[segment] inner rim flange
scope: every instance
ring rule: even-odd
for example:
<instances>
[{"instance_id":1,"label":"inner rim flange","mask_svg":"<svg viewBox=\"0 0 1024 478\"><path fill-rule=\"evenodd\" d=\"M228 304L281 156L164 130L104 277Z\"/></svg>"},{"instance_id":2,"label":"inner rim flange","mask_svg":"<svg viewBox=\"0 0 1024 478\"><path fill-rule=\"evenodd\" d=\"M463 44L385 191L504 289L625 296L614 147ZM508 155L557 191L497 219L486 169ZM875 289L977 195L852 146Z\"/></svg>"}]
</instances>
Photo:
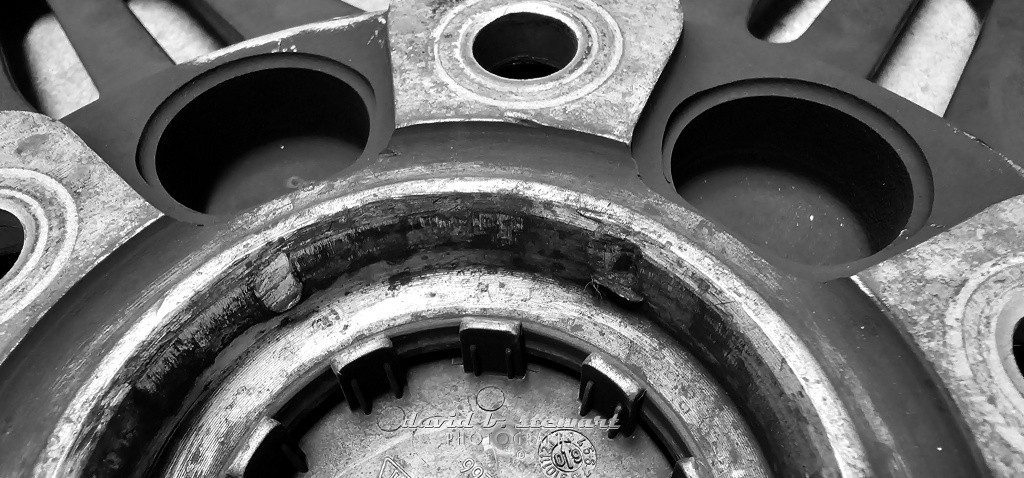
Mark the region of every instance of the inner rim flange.
<instances>
[{"instance_id":1,"label":"inner rim flange","mask_svg":"<svg viewBox=\"0 0 1024 478\"><path fill-rule=\"evenodd\" d=\"M246 345L236 353L228 352L219 367L225 375L210 381L202 389L211 391L187 402L198 402L172 442L175 444L167 465L161 467L168 476L198 476L228 467L241 471L250 457L238 457L252 438L245 430L258 430L265 418L294 415L286 404L316 381L335 358L365 349L364 344L385 337L402 354L437 353L456 345L452 338L462 336L457 325L466 315L522 321L528 357L541 357L545 363L565 364L565 368L577 368L588 350L604 350L608 356L622 357L637 370L635 376L646 377L650 405L642 407L641 420L653 425L647 428L665 448L664 453L671 461L690 456L689 450L710 455L700 461L715 470L745 471L747 476L766 476L765 466L752 436L729 400L693 358L669 342L661 330L635 322L627 313L615 312L606 301L595 300L593 292L534 276L471 267L448 273L448 266L438 266L442 270L415 276L402 276L398 287L394 279L380 281L371 269L387 267L379 264L368 268L372 274L364 281L350 277L344 289L315 294L293 310L235 341ZM364 391L357 408L365 406L373 388L369 380L359 379ZM393 371L407 366L396 361ZM612 416L610 408L603 410L603 415Z\"/></svg>"},{"instance_id":2,"label":"inner rim flange","mask_svg":"<svg viewBox=\"0 0 1024 478\"><path fill-rule=\"evenodd\" d=\"M800 348L766 349L757 327L773 313L765 309L749 324L750 302L727 299L739 289L727 294L714 284L723 278L705 276L691 268L700 257L679 256L678 247L698 256L702 253L647 219L617 208L611 203L543 184L500 179L468 179L396 183L357 193L312 208L267 230L270 236L287 232L287 241L256 233L221 255L230 260L217 259L168 292L158 313L167 319L147 320L143 327L158 326L145 334L152 339L118 346L137 350L149 359L119 351L117 356L131 359L127 368L105 363L107 370L123 375L116 383L143 383L125 393L112 389L103 399L105 408L136 407L146 390L183 390L210 362L174 358L181 350L167 349L168 340L210 346L224 344L225 336L207 337L212 330L241 330L277 315L249 285L273 259L284 254L306 293L332 286L340 276L353 281L352 272L393 265L408 266L414 251L442 251L468 247L450 268L484 264L538 272L585 286L594 281L630 302L630 289L641 298L642 309L680 336L697 355L739 350L745 368L733 369L737 356L715 358L716 373L729 373L727 385L745 387L740 397L748 419L758 423L754 433L786 436L785 441L760 439L780 468L833 467L826 462L839 459L842 467L861 466L852 442L844 441L833 451L833 439L850 440L841 409L813 408L828 401L830 394L785 392L793 387L821 387L826 381L805 382L811 369L790 377L791 369L807 367L806 358L783 360L782 365L764 366L763 360L775 361L774 354L802 353ZM155 360L187 368L149 370L137 368ZM69 414L75 415L90 401L80 394ZM96 440L96 435L57 435L56 439ZM102 450L83 442L74 449L108 455ZM833 417L818 430L806 426L819 421L820 414ZM161 397L170 407L181 404L185 396ZM624 264L633 274L616 275L624 253L629 259ZM107 432L117 433L119 427L141 423L110 423ZM771 337L771 343L793 341L789 336ZM100 371L92 381L106 380L108 371ZM672 311L686 314L684 319L664 316ZM130 409L116 415L139 419ZM152 434L166 437L172 425ZM667 241L674 244L671 254L661 248ZM552 251L547 248L562 241L568 241ZM750 394L749 382L760 386ZM199 352L212 360L211 350Z\"/></svg>"}]
</instances>

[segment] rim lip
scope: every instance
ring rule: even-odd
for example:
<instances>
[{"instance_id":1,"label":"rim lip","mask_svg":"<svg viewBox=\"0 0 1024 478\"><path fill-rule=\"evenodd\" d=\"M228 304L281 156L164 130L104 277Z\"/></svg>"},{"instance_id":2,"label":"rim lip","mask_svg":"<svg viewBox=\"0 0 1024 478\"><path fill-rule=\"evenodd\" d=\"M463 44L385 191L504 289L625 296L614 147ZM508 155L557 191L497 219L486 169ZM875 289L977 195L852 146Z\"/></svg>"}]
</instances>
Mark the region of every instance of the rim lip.
<instances>
[{"instance_id":1,"label":"rim lip","mask_svg":"<svg viewBox=\"0 0 1024 478\"><path fill-rule=\"evenodd\" d=\"M160 142L167 128L187 106L208 92L236 78L265 71L291 69L313 71L326 75L349 86L361 99L367 115L367 138L372 138L382 126L377 120L376 99L370 84L361 74L345 65L324 57L301 53L274 53L247 57L235 60L201 74L170 95L156 109L143 128L136 154L135 164L141 177L150 186L154 194L160 196L175 208L174 215L190 222L203 223L223 221L235 216L240 212L219 215L202 212L185 205L169 193L160 180L157 168L157 158ZM366 140L359 155L353 160L354 165L367 156L372 145ZM352 165L335 173L340 175Z\"/></svg>"},{"instance_id":2,"label":"rim lip","mask_svg":"<svg viewBox=\"0 0 1024 478\"><path fill-rule=\"evenodd\" d=\"M330 220L336 215L380 200L423 195L481 193L530 201L534 204L571 204L623 226L648 248L640 248L654 264L685 281L702 299L714 298L723 318L737 334L750 340L755 354L770 367L782 386L803 395L797 406L805 416L814 416L817 422L809 428L826 443L820 451L843 475L858 476L867 474L866 453L850 417L825 374L808 349L763 298L719 260L664 222L688 213L677 205L640 198L608 184L609 193L627 197L636 209L567 188L542 182L489 177L462 176L453 178L411 179L398 177L392 184L370 184L367 188L322 201L295 213L292 195L274 201L236 219L231 232L243 234L242 238L193 270L189 276L170 287L157 303L141 313L123 312L140 318L104 357L101 364L75 393L70 405L65 409L37 462L34 473L43 476L61 476L82 469L91 449L88 420L111 406L111 401L123 396L124 375L134 376L130 366L138 366L154 353L150 350L173 326L197 295L247 261L301 228ZM322 185L305 192L312 197L329 192L334 185ZM589 216L573 216L576 228L594 224ZM657 221L648 217L653 207L668 218ZM536 205L528 214L543 214L544 208ZM408 170L396 170L393 175L408 174ZM784 377L774 373L776 368L783 370ZM702 280L699 290L692 281ZM708 288L719 294L711 298ZM734 300L720 301L722 295Z\"/></svg>"},{"instance_id":3,"label":"rim lip","mask_svg":"<svg viewBox=\"0 0 1024 478\"><path fill-rule=\"evenodd\" d=\"M898 123L876 107L854 96L827 86L796 79L775 78L758 80L745 80L727 84L698 93L676 107L669 118L662 142L662 168L665 178L677 200L689 205L676 191L672 158L679 138L694 120L714 108L734 101L762 97L776 97L810 102L845 115L866 126L883 140L896 155L908 176L913 204L902 231L883 248L866 257L843 263L820 266L813 266L783 259L770 254L771 262L795 271L832 278L844 276L875 263L877 258L898 247L925 226L934 202L934 183L931 170L917 142ZM748 248L747 240L741 240Z\"/></svg>"}]
</instances>

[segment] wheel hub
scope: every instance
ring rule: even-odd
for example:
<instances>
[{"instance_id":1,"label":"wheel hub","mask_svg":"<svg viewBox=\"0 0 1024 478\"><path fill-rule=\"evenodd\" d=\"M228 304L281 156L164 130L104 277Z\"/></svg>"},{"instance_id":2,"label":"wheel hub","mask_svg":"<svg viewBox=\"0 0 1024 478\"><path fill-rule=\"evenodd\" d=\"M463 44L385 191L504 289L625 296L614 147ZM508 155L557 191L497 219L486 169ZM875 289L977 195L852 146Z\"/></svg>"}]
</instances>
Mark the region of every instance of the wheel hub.
<instances>
[{"instance_id":1,"label":"wheel hub","mask_svg":"<svg viewBox=\"0 0 1024 478\"><path fill-rule=\"evenodd\" d=\"M36 476L616 477L1010 475L1024 463L1019 364L1021 197L1024 175L1011 146L1006 155L882 87L957 117L970 91L923 99L900 89L897 73L926 9L886 2L872 26L893 38L858 36L856 53L814 28L835 23L839 5L819 10L795 37L774 28L795 23L767 0L736 10L738 2L398 1L387 11L363 12L345 3L303 0L284 8L274 2L189 1L175 12L214 43L188 60L134 7L103 0L51 0L0 21L0 52L13 69L0 88L0 253L9 266L0 293L0 472ZM73 49L59 60L81 66L98 97L87 104L56 106L30 46L53 17ZM121 28L91 32L89 22Z\"/></svg>"}]
</instances>

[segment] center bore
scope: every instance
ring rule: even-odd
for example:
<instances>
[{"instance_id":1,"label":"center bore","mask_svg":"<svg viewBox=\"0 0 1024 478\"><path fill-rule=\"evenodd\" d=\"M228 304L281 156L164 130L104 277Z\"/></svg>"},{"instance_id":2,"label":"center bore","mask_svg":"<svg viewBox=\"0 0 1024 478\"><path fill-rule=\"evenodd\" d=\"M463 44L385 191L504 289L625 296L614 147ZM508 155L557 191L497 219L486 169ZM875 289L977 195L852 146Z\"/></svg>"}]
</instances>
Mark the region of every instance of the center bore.
<instances>
[{"instance_id":1,"label":"center bore","mask_svg":"<svg viewBox=\"0 0 1024 478\"><path fill-rule=\"evenodd\" d=\"M578 382L560 370L533 364L525 377L510 379L497 375L476 376L464 373L460 360L447 359L422 364L409 369L408 392L401 398L385 396L376 401L371 415L351 411L337 396L335 405L297 441L306 455L309 472L302 476L317 477L439 476L556 476L581 472L583 476L671 476L671 464L642 426L630 437L608 438L608 432L619 428L616 418L606 419L593 410L585 416L579 415Z\"/></svg>"},{"instance_id":2,"label":"center bore","mask_svg":"<svg viewBox=\"0 0 1024 478\"><path fill-rule=\"evenodd\" d=\"M500 77L515 80L524 80L547 77L565 68L573 59L579 46L576 36L566 24L552 17L528 12L506 14L482 28L473 42L473 56L484 69Z\"/></svg>"},{"instance_id":3,"label":"center bore","mask_svg":"<svg viewBox=\"0 0 1024 478\"><path fill-rule=\"evenodd\" d=\"M679 436L646 399L648 386L626 366L599 352L588 352L589 347L543 334L525 332L519 321L487 318L464 318L456 331L447 320L408 334L381 334L352 345L331 359L331 370L316 378L274 415L257 426L233 461L230 476L292 476L299 471L304 477L527 476L644 476L683 477L693 458L677 455L686 445L660 442L649 431L663 437ZM529 334L532 346L525 346Z\"/></svg>"}]
</instances>

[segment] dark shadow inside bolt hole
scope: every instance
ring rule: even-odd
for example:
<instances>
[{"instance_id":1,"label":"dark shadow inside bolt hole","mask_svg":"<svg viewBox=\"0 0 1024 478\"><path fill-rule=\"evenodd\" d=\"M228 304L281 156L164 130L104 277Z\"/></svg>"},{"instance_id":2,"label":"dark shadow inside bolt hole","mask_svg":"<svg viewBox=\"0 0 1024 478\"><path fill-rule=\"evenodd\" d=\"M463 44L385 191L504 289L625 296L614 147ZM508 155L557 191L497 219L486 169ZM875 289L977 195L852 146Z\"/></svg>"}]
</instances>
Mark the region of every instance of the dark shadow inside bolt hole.
<instances>
[{"instance_id":1,"label":"dark shadow inside bolt hole","mask_svg":"<svg viewBox=\"0 0 1024 478\"><path fill-rule=\"evenodd\" d=\"M721 223L752 246L788 261L814 266L843 264L873 255L895 240L908 222L914 201L909 175L899 155L879 134L853 117L832 108L805 100L782 97L749 97L720 104L698 115L684 128L672 151L673 178L679 194L698 211Z\"/></svg>"},{"instance_id":2,"label":"dark shadow inside bolt hole","mask_svg":"<svg viewBox=\"0 0 1024 478\"><path fill-rule=\"evenodd\" d=\"M1017 367L1018 374L1024 375L1024 318L1020 318L1015 326L1011 341L1012 354Z\"/></svg>"},{"instance_id":3,"label":"dark shadow inside bolt hole","mask_svg":"<svg viewBox=\"0 0 1024 478\"><path fill-rule=\"evenodd\" d=\"M342 80L318 71L293 68L279 68L259 71L230 79L201 94L179 112L168 125L159 141L156 156L157 175L166 191L183 205L197 211L214 215L231 214L290 192L306 184L332 176L353 163L363 151L369 132L369 119L366 105L357 92Z\"/></svg>"},{"instance_id":4,"label":"dark shadow inside bolt hole","mask_svg":"<svg viewBox=\"0 0 1024 478\"><path fill-rule=\"evenodd\" d=\"M473 42L473 56L484 69L498 76L509 79L524 80L546 77L559 71L569 64L575 56L578 46L577 38L571 29L562 22L554 18L539 14L523 12L505 15L495 20L480 30Z\"/></svg>"},{"instance_id":5,"label":"dark shadow inside bolt hole","mask_svg":"<svg viewBox=\"0 0 1024 478\"><path fill-rule=\"evenodd\" d=\"M0 279L4 278L11 270L17 262L23 250L25 238L23 225L14 215L4 210L0 210Z\"/></svg>"}]
</instances>

